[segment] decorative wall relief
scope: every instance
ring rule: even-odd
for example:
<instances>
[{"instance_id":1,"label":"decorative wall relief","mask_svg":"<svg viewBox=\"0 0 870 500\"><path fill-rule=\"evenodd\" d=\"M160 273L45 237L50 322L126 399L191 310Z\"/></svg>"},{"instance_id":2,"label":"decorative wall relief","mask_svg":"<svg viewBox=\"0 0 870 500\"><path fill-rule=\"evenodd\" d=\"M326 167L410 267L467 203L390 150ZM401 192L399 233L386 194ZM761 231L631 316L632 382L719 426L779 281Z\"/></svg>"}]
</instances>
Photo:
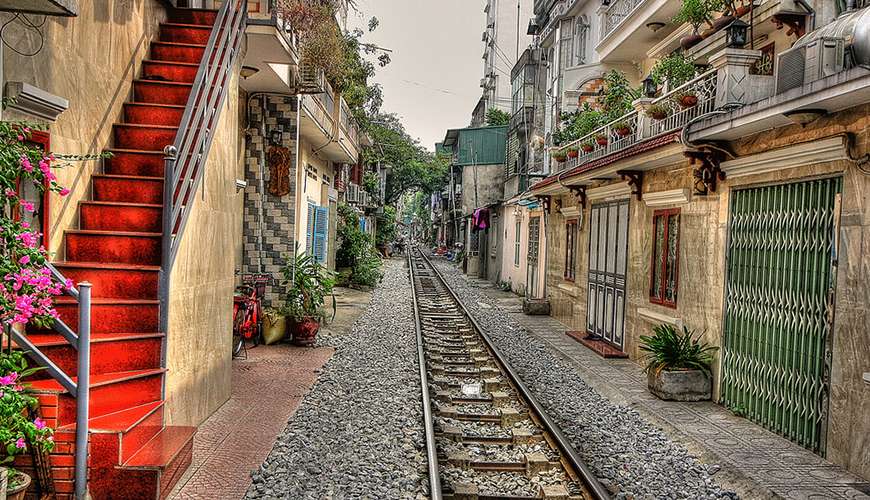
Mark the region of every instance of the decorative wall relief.
<instances>
[{"instance_id":1,"label":"decorative wall relief","mask_svg":"<svg viewBox=\"0 0 870 500\"><path fill-rule=\"evenodd\" d=\"M281 146L272 146L268 151L267 156L270 173L269 193L274 196L278 197L282 197L290 193L290 178L291 154L288 148Z\"/></svg>"}]
</instances>

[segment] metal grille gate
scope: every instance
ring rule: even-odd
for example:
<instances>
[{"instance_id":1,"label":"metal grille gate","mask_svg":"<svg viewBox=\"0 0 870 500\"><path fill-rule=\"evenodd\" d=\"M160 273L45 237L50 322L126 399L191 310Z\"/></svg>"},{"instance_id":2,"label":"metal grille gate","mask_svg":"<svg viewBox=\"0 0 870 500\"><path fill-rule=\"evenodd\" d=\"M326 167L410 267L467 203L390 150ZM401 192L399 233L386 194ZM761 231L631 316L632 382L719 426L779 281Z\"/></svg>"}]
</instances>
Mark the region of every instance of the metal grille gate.
<instances>
[{"instance_id":1,"label":"metal grille gate","mask_svg":"<svg viewBox=\"0 0 870 500\"><path fill-rule=\"evenodd\" d=\"M538 269L540 238L540 224L541 216L530 218L529 227L529 237L527 261L527 284L528 296L531 298L538 298Z\"/></svg>"},{"instance_id":2,"label":"metal grille gate","mask_svg":"<svg viewBox=\"0 0 870 500\"><path fill-rule=\"evenodd\" d=\"M614 202L592 205L590 217L590 236L588 282L587 333L595 334L622 349L624 342L624 317L625 309L629 203L627 199Z\"/></svg>"},{"instance_id":3,"label":"metal grille gate","mask_svg":"<svg viewBox=\"0 0 870 500\"><path fill-rule=\"evenodd\" d=\"M722 384L722 403L764 426L808 448L824 454L824 433L827 426L830 337L833 314L833 284L842 178L831 178L732 191L726 288Z\"/></svg>"}]
</instances>

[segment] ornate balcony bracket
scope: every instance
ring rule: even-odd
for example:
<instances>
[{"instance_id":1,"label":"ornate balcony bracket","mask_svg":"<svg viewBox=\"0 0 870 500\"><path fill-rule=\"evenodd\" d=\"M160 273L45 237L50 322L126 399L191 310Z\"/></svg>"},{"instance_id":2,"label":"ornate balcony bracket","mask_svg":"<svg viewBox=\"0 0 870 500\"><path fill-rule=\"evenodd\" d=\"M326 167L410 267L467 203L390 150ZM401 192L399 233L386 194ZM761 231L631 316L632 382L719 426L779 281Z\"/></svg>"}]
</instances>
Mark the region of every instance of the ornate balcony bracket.
<instances>
[{"instance_id":1,"label":"ornate balcony bracket","mask_svg":"<svg viewBox=\"0 0 870 500\"><path fill-rule=\"evenodd\" d=\"M550 213L551 213L551 197L547 195L541 195L536 198L540 201L545 212Z\"/></svg>"},{"instance_id":2,"label":"ornate balcony bracket","mask_svg":"<svg viewBox=\"0 0 870 500\"><path fill-rule=\"evenodd\" d=\"M689 158L690 164L693 168L694 186L694 193L697 195L706 195L716 192L717 181L725 180L726 174L720 167L722 159L722 154L718 152L695 152L694 151L684 153Z\"/></svg>"},{"instance_id":3,"label":"ornate balcony bracket","mask_svg":"<svg viewBox=\"0 0 870 500\"><path fill-rule=\"evenodd\" d=\"M793 35L798 39L802 37L806 32L806 18L804 15L796 14L781 13L779 14L775 14L771 20L777 27L777 30L781 30L785 27L787 27L786 35L791 36Z\"/></svg>"},{"instance_id":4,"label":"ornate balcony bracket","mask_svg":"<svg viewBox=\"0 0 870 500\"><path fill-rule=\"evenodd\" d=\"M627 182L632 188L632 194L636 196L637 200L642 200L642 187L643 173L642 171L628 170L620 170L615 173L621 176L622 180Z\"/></svg>"},{"instance_id":5,"label":"ornate balcony bracket","mask_svg":"<svg viewBox=\"0 0 870 500\"><path fill-rule=\"evenodd\" d=\"M578 204L582 209L586 209L587 200L586 185L578 185L576 186L568 186L569 190L573 193L576 198Z\"/></svg>"}]
</instances>

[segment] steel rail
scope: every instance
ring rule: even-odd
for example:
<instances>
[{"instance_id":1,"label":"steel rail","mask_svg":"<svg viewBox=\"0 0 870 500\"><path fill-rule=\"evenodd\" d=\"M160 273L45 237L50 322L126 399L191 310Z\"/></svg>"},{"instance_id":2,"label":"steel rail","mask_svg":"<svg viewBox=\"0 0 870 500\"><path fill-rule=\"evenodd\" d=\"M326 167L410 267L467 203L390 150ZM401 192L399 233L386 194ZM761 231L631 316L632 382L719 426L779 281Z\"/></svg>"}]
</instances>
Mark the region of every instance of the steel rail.
<instances>
[{"instance_id":1,"label":"steel rail","mask_svg":"<svg viewBox=\"0 0 870 500\"><path fill-rule=\"evenodd\" d=\"M408 251L408 257L409 273L414 315L419 368L421 384L422 402L429 476L430 492L429 499L434 500L442 500L442 494L436 444L434 432L434 419L429 391L428 377L420 316L416 291L414 265L412 251Z\"/></svg>"},{"instance_id":2,"label":"steel rail","mask_svg":"<svg viewBox=\"0 0 870 500\"><path fill-rule=\"evenodd\" d=\"M543 428L552 436L560 451L579 475L590 493L595 500L609 500L611 496L608 490L603 486L581 458L577 454L570 442L560 429L553 421L510 365L489 336L467 309L440 272L423 252L416 249L423 261L432 269L434 274L442 283L459 308L488 347L510 381L528 404L542 424Z\"/></svg>"}]
</instances>

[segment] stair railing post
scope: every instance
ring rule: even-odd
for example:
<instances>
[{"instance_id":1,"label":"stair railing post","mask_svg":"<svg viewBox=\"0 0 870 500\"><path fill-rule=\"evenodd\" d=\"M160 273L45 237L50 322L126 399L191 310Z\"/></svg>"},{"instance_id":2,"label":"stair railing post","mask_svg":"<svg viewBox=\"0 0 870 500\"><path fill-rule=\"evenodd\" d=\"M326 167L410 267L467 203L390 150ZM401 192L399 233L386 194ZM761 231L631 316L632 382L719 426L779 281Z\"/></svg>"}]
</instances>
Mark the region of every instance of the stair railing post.
<instances>
[{"instance_id":1,"label":"stair railing post","mask_svg":"<svg viewBox=\"0 0 870 500\"><path fill-rule=\"evenodd\" d=\"M84 500L87 496L88 454L89 390L90 355L91 313L91 289L92 285L88 282L78 283L79 297L79 308L77 352L78 358L76 388L76 425L75 458L75 494L76 500Z\"/></svg>"},{"instance_id":2,"label":"stair railing post","mask_svg":"<svg viewBox=\"0 0 870 500\"><path fill-rule=\"evenodd\" d=\"M175 192L174 176L177 159L177 148L171 145L164 148L164 181L161 250L161 267L159 273L159 322L160 332L164 334L164 345L168 327L169 289L172 264L172 235L174 228L172 217L174 208L173 199Z\"/></svg>"}]
</instances>

